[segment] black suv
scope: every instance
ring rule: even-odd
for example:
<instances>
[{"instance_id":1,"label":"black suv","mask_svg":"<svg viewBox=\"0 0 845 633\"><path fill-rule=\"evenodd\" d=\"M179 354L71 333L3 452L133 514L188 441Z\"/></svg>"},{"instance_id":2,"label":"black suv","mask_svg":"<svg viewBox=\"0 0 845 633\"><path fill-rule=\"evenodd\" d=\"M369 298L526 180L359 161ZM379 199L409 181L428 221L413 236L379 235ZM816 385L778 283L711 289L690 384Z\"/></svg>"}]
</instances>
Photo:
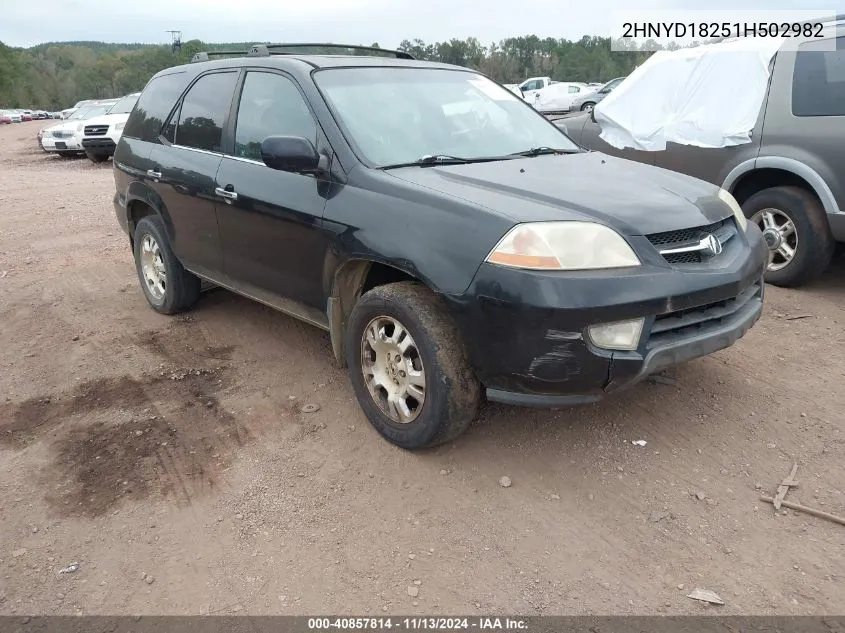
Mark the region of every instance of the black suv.
<instances>
[{"instance_id":1,"label":"black suv","mask_svg":"<svg viewBox=\"0 0 845 633\"><path fill-rule=\"evenodd\" d=\"M192 63L160 72L147 84L126 124L114 157L116 217L130 237L142 290L151 306L164 314L187 309L199 299L202 278L328 330L336 359L348 368L355 393L369 420L384 437L405 449L429 446L454 438L468 427L483 396L490 400L521 405L558 406L592 402L665 367L727 347L743 335L761 315L767 251L758 228L746 221L733 196L713 185L680 174L583 149L507 89L476 72L444 64L415 61L405 53L376 49L339 55L307 54L304 45L263 45L213 61L200 53Z\"/></svg>"}]
</instances>

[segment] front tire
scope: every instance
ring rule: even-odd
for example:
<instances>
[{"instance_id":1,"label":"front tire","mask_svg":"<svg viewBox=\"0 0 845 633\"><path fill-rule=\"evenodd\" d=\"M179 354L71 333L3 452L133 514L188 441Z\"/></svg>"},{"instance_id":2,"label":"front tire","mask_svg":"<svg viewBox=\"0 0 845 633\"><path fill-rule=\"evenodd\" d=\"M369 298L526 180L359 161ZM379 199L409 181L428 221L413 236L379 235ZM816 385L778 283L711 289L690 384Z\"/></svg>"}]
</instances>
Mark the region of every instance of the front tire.
<instances>
[{"instance_id":1,"label":"front tire","mask_svg":"<svg viewBox=\"0 0 845 633\"><path fill-rule=\"evenodd\" d=\"M835 249L835 244L824 209L816 198L806 190L798 187L785 186L765 189L751 196L742 206L744 215L759 226L763 232L770 255L765 277L767 282L777 286L792 287L804 285L821 275L829 265Z\"/></svg>"},{"instance_id":2,"label":"front tire","mask_svg":"<svg viewBox=\"0 0 845 633\"><path fill-rule=\"evenodd\" d=\"M480 385L469 364L457 329L443 302L423 285L413 282L399 282L377 287L363 295L353 309L346 328L344 344L346 360L353 388L360 405L370 422L385 439L404 449L419 449L447 442L462 434L469 426L476 414L480 398Z\"/></svg>"},{"instance_id":3,"label":"front tire","mask_svg":"<svg viewBox=\"0 0 845 633\"><path fill-rule=\"evenodd\" d=\"M161 218L157 215L143 217L138 223L134 233L134 253L137 273L146 299L152 308L163 314L173 314L190 308L197 300L200 294L201 284L200 279L185 269L173 253Z\"/></svg>"},{"instance_id":4,"label":"front tire","mask_svg":"<svg viewBox=\"0 0 845 633\"><path fill-rule=\"evenodd\" d=\"M596 103L592 102L586 102L581 106L580 110L586 112L591 112L594 108Z\"/></svg>"}]
</instances>

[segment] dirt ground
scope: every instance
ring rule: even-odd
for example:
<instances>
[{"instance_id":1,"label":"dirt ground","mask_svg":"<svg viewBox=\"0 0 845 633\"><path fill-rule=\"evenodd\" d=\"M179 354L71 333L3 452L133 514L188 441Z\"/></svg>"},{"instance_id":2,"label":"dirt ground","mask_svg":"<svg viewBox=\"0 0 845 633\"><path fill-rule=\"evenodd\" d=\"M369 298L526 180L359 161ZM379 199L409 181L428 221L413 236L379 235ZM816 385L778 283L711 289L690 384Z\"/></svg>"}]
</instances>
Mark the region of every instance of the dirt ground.
<instances>
[{"instance_id":1,"label":"dirt ground","mask_svg":"<svg viewBox=\"0 0 845 633\"><path fill-rule=\"evenodd\" d=\"M149 310L140 291L127 241L114 218L112 165L52 157L36 149L37 122L0 127L0 614L332 614L840 614L845 612L845 526L762 503L797 461L799 485L787 498L845 516L845 355L845 263L841 258L821 281L800 291L768 287L764 318L734 347L676 369L677 385L647 383L595 406L548 411L488 405L470 431L453 444L422 453L407 453L380 439L361 414L344 373L334 365L326 333L220 289L206 294L193 312L173 319ZM714 608L686 597L695 588L714 590L727 604ZM305 404L320 405L313 414L300 411ZM514 482L508 489L498 484L504 474ZM78 572L58 573L73 562Z\"/></svg>"}]
</instances>

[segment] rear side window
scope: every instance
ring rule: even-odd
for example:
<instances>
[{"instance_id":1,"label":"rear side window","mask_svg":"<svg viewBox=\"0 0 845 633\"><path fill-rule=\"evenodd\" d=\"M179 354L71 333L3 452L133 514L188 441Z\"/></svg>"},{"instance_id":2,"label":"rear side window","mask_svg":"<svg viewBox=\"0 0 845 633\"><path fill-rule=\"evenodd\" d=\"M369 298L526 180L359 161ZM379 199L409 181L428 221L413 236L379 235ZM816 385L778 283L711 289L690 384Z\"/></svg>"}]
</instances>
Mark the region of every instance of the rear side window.
<instances>
[{"instance_id":1,"label":"rear side window","mask_svg":"<svg viewBox=\"0 0 845 633\"><path fill-rule=\"evenodd\" d=\"M292 81L279 74L255 71L247 73L238 110L235 137L235 156L261 161L260 145L266 137L278 135L303 137L316 143L317 126L301 94Z\"/></svg>"},{"instance_id":2,"label":"rear side window","mask_svg":"<svg viewBox=\"0 0 845 633\"><path fill-rule=\"evenodd\" d=\"M229 110L238 75L236 72L208 74L202 77L189 89L182 102L178 115L178 120L175 132L175 144L213 152L220 152L221 148L223 127Z\"/></svg>"},{"instance_id":3,"label":"rear side window","mask_svg":"<svg viewBox=\"0 0 845 633\"><path fill-rule=\"evenodd\" d=\"M123 135L151 142L156 140L159 134L163 123L184 88L186 81L185 72L177 72L153 78L148 84L141 95L124 128Z\"/></svg>"},{"instance_id":4,"label":"rear side window","mask_svg":"<svg viewBox=\"0 0 845 633\"><path fill-rule=\"evenodd\" d=\"M795 116L845 116L845 37L837 37L836 42L836 50L818 50L823 47L821 42L810 42L800 45L795 60L792 91L792 111ZM829 49L829 39L825 43Z\"/></svg>"}]
</instances>

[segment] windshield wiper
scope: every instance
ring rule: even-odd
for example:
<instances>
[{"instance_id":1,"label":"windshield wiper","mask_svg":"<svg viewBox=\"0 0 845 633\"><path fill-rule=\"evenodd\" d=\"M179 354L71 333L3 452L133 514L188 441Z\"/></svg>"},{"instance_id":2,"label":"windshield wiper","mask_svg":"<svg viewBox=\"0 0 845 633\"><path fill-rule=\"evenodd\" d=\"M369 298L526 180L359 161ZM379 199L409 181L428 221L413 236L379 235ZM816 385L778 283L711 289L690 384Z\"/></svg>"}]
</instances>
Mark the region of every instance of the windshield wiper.
<instances>
[{"instance_id":1,"label":"windshield wiper","mask_svg":"<svg viewBox=\"0 0 845 633\"><path fill-rule=\"evenodd\" d=\"M379 169L388 169L412 166L456 165L505 160L517 157L515 156L493 156L468 158L442 154L425 155L414 161L383 166Z\"/></svg>"},{"instance_id":2,"label":"windshield wiper","mask_svg":"<svg viewBox=\"0 0 845 633\"><path fill-rule=\"evenodd\" d=\"M565 154L576 153L580 150L557 149L546 146L538 146L540 147L535 147L522 151L512 153L510 156L517 156L532 157L541 155L556 154Z\"/></svg>"}]
</instances>

